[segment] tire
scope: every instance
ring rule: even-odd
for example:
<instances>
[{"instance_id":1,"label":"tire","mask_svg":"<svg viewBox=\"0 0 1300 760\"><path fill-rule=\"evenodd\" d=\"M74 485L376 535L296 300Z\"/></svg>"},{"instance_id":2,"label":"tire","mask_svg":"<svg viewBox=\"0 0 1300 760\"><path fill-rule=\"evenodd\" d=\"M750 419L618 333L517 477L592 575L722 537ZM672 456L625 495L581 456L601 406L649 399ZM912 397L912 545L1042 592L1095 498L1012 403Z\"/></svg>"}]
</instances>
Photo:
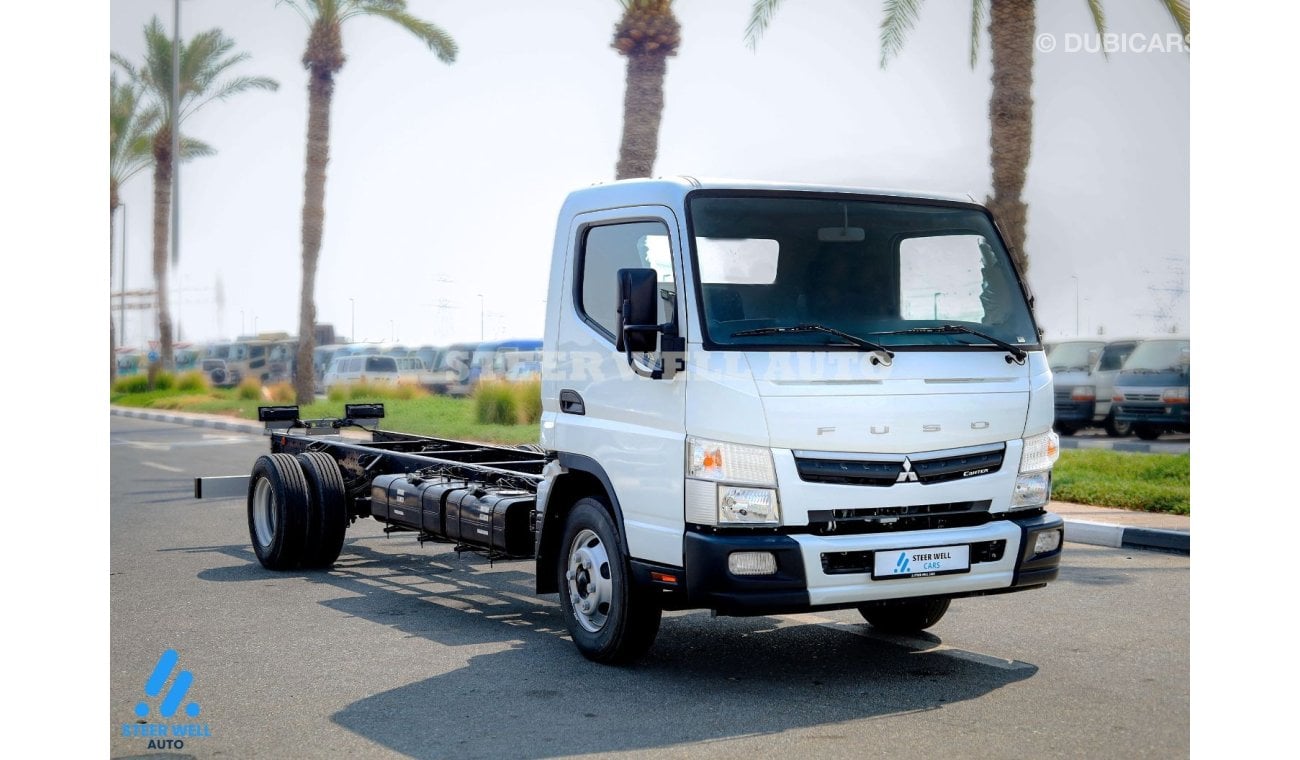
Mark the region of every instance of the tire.
<instances>
[{"instance_id":1,"label":"tire","mask_svg":"<svg viewBox=\"0 0 1300 760\"><path fill-rule=\"evenodd\" d=\"M309 496L309 502L306 544L303 556L303 567L326 569L332 566L341 552L347 525L346 490L339 467L334 459L322 452L310 452L297 455L297 461L303 472Z\"/></svg>"},{"instance_id":2,"label":"tire","mask_svg":"<svg viewBox=\"0 0 1300 760\"><path fill-rule=\"evenodd\" d=\"M1066 423L1057 421L1054 426L1060 435L1074 435L1079 430L1079 426L1072 423Z\"/></svg>"},{"instance_id":3,"label":"tire","mask_svg":"<svg viewBox=\"0 0 1300 760\"><path fill-rule=\"evenodd\" d=\"M1109 437L1126 437L1132 434L1133 430L1133 425L1129 422L1121 422L1115 419L1113 412L1108 415L1103 426L1106 432Z\"/></svg>"},{"instance_id":4,"label":"tire","mask_svg":"<svg viewBox=\"0 0 1300 760\"><path fill-rule=\"evenodd\" d=\"M653 643L660 625L662 609L645 595L632 588L629 565L619 545L618 535L608 509L601 500L589 497L578 501L568 515L562 540L560 561L556 568L561 610L571 638L583 656L592 661L608 664L629 662L643 655Z\"/></svg>"},{"instance_id":5,"label":"tire","mask_svg":"<svg viewBox=\"0 0 1300 760\"><path fill-rule=\"evenodd\" d=\"M223 369L213 369L210 374L210 380L213 385L220 386L226 383L227 377L227 372Z\"/></svg>"},{"instance_id":6,"label":"tire","mask_svg":"<svg viewBox=\"0 0 1300 760\"><path fill-rule=\"evenodd\" d=\"M310 503L308 487L302 470L294 456L280 453L260 456L253 467L247 499L250 537L258 559L264 567L274 570L287 570L296 568L303 562Z\"/></svg>"},{"instance_id":7,"label":"tire","mask_svg":"<svg viewBox=\"0 0 1300 760\"><path fill-rule=\"evenodd\" d=\"M1133 432L1140 440L1151 441L1158 439L1163 431L1161 428L1142 424L1137 424L1133 426Z\"/></svg>"},{"instance_id":8,"label":"tire","mask_svg":"<svg viewBox=\"0 0 1300 760\"><path fill-rule=\"evenodd\" d=\"M529 452L542 454L546 454L546 449L539 444L520 444L513 447L516 449Z\"/></svg>"},{"instance_id":9,"label":"tire","mask_svg":"<svg viewBox=\"0 0 1300 760\"><path fill-rule=\"evenodd\" d=\"M916 600L895 600L859 605L858 610L872 627L884 632L905 634L916 633L929 628L939 622L949 608L951 599L945 598Z\"/></svg>"}]
</instances>

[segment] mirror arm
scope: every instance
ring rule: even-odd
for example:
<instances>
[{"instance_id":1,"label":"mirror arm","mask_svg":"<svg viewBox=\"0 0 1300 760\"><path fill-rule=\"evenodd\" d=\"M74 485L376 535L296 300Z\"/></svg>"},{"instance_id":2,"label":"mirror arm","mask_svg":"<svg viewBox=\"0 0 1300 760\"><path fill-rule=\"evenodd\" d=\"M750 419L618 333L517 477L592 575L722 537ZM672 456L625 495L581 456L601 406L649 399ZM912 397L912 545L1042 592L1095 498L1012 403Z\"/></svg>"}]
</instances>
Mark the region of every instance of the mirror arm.
<instances>
[{"instance_id":1,"label":"mirror arm","mask_svg":"<svg viewBox=\"0 0 1300 760\"><path fill-rule=\"evenodd\" d=\"M637 366L632 354L632 350L629 341L623 340L626 359L629 365L637 375L656 380L664 378L664 371L662 367L646 372ZM625 325L623 329L625 334L631 332L649 332L661 334L666 334L672 327L671 323L663 324L641 325Z\"/></svg>"}]
</instances>

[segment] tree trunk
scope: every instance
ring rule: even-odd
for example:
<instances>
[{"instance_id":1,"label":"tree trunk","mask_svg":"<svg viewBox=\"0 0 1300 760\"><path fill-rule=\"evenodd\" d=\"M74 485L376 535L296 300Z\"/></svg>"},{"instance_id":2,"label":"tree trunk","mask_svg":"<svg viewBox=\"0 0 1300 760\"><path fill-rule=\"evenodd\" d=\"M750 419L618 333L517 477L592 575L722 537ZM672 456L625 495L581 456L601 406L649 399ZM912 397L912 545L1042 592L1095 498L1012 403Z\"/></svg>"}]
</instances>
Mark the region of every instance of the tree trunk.
<instances>
[{"instance_id":1,"label":"tree trunk","mask_svg":"<svg viewBox=\"0 0 1300 760\"><path fill-rule=\"evenodd\" d=\"M168 238L171 201L172 161L170 149L170 131L164 128L159 130L154 139L154 212L152 260L156 291L156 302L160 347L161 369L172 369L172 326L169 313L168 295Z\"/></svg>"},{"instance_id":2,"label":"tree trunk","mask_svg":"<svg viewBox=\"0 0 1300 760\"><path fill-rule=\"evenodd\" d=\"M992 0L989 23L993 70L992 79L993 87L989 108L991 131L990 139L993 194L988 204L1004 235L1013 257L1023 273L1028 270L1029 262L1025 249L1027 205L1021 200L1032 144L1032 77L1034 50L1035 16L1034 0Z\"/></svg>"},{"instance_id":3,"label":"tree trunk","mask_svg":"<svg viewBox=\"0 0 1300 760\"><path fill-rule=\"evenodd\" d=\"M110 260L109 273L110 295L109 301L110 309L110 388L116 377L116 354L117 342L113 306L113 242L115 238L115 211L119 204L116 182L112 182L110 188Z\"/></svg>"},{"instance_id":4,"label":"tree trunk","mask_svg":"<svg viewBox=\"0 0 1300 760\"><path fill-rule=\"evenodd\" d=\"M650 53L634 53L628 55L622 137L615 179L651 176L657 155L658 138L664 101L663 90L666 71L666 56Z\"/></svg>"},{"instance_id":5,"label":"tree trunk","mask_svg":"<svg viewBox=\"0 0 1300 760\"><path fill-rule=\"evenodd\" d=\"M302 261L303 271L300 307L299 342L294 372L294 386L298 405L311 404L315 396L315 381L313 360L316 313L314 302L314 288L323 230L325 180L329 153L329 119L334 85L332 72L325 67L311 68L304 199L302 222Z\"/></svg>"}]
</instances>

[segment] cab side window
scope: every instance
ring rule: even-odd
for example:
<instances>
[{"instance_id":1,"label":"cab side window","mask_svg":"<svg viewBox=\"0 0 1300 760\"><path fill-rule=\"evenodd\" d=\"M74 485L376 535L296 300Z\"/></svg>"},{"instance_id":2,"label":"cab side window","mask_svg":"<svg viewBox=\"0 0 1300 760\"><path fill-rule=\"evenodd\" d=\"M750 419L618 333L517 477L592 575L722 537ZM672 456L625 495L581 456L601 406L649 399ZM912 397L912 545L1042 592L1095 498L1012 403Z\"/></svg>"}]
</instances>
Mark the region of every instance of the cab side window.
<instances>
[{"instance_id":1,"label":"cab side window","mask_svg":"<svg viewBox=\"0 0 1300 760\"><path fill-rule=\"evenodd\" d=\"M1120 370L1124 362L1135 347L1136 343L1117 343L1106 346L1102 354L1098 367L1098 371L1116 371Z\"/></svg>"},{"instance_id":2,"label":"cab side window","mask_svg":"<svg viewBox=\"0 0 1300 760\"><path fill-rule=\"evenodd\" d=\"M586 231L581 246L578 267L578 311L589 323L613 342L617 325L617 271L626 268L655 268L660 286L659 318L661 323L671 319L675 292L667 227L660 221L612 224L596 226Z\"/></svg>"}]
</instances>

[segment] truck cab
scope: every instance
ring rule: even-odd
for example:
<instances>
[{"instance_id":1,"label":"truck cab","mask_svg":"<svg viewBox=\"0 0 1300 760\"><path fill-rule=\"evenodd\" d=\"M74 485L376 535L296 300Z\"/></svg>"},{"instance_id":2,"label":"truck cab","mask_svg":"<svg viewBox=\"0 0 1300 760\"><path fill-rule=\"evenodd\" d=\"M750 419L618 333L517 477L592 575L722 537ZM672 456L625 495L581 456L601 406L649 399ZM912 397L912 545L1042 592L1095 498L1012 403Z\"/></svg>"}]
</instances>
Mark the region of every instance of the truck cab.
<instances>
[{"instance_id":1,"label":"truck cab","mask_svg":"<svg viewBox=\"0 0 1300 760\"><path fill-rule=\"evenodd\" d=\"M964 198L882 191L684 179L622 181L572 192L559 214L549 286L542 371L541 447L549 454L536 503L538 591L557 593L575 643L590 659L615 660L649 644L663 609L703 608L734 616L857 607L870 623L891 630L920 630L936 623L953 598L1039 588L1057 576L1064 522L1046 510L1059 441L1053 430L1053 385L1027 289L988 210Z\"/></svg>"},{"instance_id":2,"label":"truck cab","mask_svg":"<svg viewBox=\"0 0 1300 760\"><path fill-rule=\"evenodd\" d=\"M1055 427L1061 433L1070 435L1082 428L1093 426L1102 427L1110 437L1128 436L1131 432L1131 424L1116 420L1112 408L1112 399L1115 381L1124 362L1138 344L1135 339L1107 340L1078 340L1064 341L1054 344L1046 354L1053 375L1055 406Z\"/></svg>"},{"instance_id":3,"label":"truck cab","mask_svg":"<svg viewBox=\"0 0 1300 760\"><path fill-rule=\"evenodd\" d=\"M1113 399L1115 419L1132 426L1133 432L1142 440L1154 440L1166 432L1190 432L1190 340L1179 337L1144 340L1128 358L1115 382Z\"/></svg>"}]
</instances>

